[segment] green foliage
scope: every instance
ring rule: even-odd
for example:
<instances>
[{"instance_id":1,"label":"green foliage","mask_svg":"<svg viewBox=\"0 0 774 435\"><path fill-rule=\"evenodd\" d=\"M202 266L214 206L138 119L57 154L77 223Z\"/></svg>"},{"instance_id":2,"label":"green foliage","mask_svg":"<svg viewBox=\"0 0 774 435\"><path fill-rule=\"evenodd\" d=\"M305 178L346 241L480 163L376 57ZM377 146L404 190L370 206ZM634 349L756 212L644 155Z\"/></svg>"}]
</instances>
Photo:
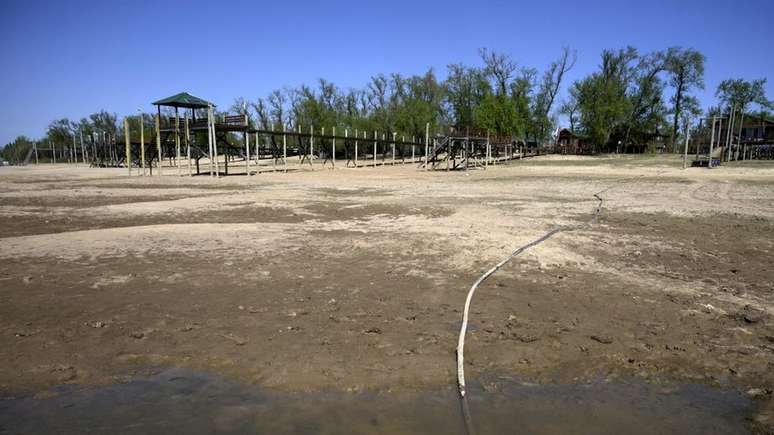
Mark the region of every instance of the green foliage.
<instances>
[{"instance_id":1,"label":"green foliage","mask_svg":"<svg viewBox=\"0 0 774 435\"><path fill-rule=\"evenodd\" d=\"M670 144L674 147L675 139L678 132L678 123L682 120L685 126L689 124L691 118L697 116L693 107L687 105L692 105L691 96L686 94L693 88L704 89L704 68L705 56L696 50L673 47L668 49L665 55L665 68L669 76L669 83L674 89L674 93L671 98L673 121ZM684 106L688 111L684 113Z\"/></svg>"},{"instance_id":2,"label":"green foliage","mask_svg":"<svg viewBox=\"0 0 774 435\"><path fill-rule=\"evenodd\" d=\"M18 164L23 162L33 145L33 141L25 136L17 136L14 141L5 145L0 151L0 155L5 160L13 164Z\"/></svg>"},{"instance_id":3,"label":"green foliage","mask_svg":"<svg viewBox=\"0 0 774 435\"><path fill-rule=\"evenodd\" d=\"M481 102L479 106L475 109L475 115L478 121L478 126L487 129L491 134L499 135L518 134L518 127L516 107L507 95L502 95L488 94Z\"/></svg>"},{"instance_id":4,"label":"green foliage","mask_svg":"<svg viewBox=\"0 0 774 435\"><path fill-rule=\"evenodd\" d=\"M734 106L739 110L745 111L751 104L755 104L762 108L774 108L774 102L767 100L765 93L766 78L749 81L742 79L730 79L724 80L717 86L716 95L726 107Z\"/></svg>"},{"instance_id":5,"label":"green foliage","mask_svg":"<svg viewBox=\"0 0 774 435\"><path fill-rule=\"evenodd\" d=\"M632 46L623 49L603 51L601 69L574 83L570 91L570 99L562 105L562 113L574 116L577 112L579 129L592 140L596 149L602 151L630 149L654 149L656 143L661 142L669 146L673 145L680 119L688 123L697 113L697 100L687 92L703 86L704 56L694 50L677 48L641 55ZM663 95L668 84L675 88L671 111L667 107ZM667 121L671 112L672 118L672 125ZM671 136L671 140L667 142L663 139Z\"/></svg>"},{"instance_id":6,"label":"green foliage","mask_svg":"<svg viewBox=\"0 0 774 435\"><path fill-rule=\"evenodd\" d=\"M590 138L597 150L610 144L614 132L622 130L632 111L633 103L631 96L627 93L633 81L635 70L634 62L639 58L635 49L631 47L617 51L605 50L602 55L602 71L593 73L589 76L573 84L573 91L577 97L580 125L583 132Z\"/></svg>"}]
</instances>

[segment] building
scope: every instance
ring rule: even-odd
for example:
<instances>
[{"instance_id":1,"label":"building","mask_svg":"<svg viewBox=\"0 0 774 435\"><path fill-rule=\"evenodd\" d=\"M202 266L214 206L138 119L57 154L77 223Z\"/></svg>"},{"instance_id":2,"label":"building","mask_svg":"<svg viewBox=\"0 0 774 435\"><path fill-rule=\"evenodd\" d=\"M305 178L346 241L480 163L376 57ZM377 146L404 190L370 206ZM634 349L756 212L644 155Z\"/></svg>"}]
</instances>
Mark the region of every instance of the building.
<instances>
[{"instance_id":1,"label":"building","mask_svg":"<svg viewBox=\"0 0 774 435\"><path fill-rule=\"evenodd\" d=\"M559 131L557 138L557 143L556 148L554 151L560 154L593 154L593 145L587 137L577 134L568 129L564 128Z\"/></svg>"}]
</instances>

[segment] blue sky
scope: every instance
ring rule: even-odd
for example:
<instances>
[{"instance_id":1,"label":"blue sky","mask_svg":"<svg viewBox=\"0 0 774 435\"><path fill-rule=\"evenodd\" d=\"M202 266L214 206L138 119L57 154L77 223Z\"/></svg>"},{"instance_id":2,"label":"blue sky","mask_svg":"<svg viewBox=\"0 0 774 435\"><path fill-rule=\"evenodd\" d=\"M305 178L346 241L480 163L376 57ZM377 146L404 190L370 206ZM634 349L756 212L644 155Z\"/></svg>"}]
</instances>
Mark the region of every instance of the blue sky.
<instances>
[{"instance_id":1,"label":"blue sky","mask_svg":"<svg viewBox=\"0 0 774 435\"><path fill-rule=\"evenodd\" d=\"M774 30L770 25L774 12L773 0L737 0L733 2L639 0L635 2L606 0L576 1L383 1L304 2L212 1L70 1L0 0L0 37L4 56L0 72L0 145L21 134L39 138L51 120L62 117L78 119L103 108L122 116L135 113L139 107L151 112L150 101L185 90L226 107L238 96L254 99L280 87L311 83L322 77L344 87L360 87L377 73L419 74L432 67L443 77L449 63L479 64L478 48L486 47L509 54L521 64L543 70L565 45L577 50L579 61L568 77L571 82L598 68L601 49L632 45L644 52L675 46L693 47L706 54L706 90L698 92L704 107L714 103L714 89L723 78L768 78L767 96L774 99Z\"/></svg>"}]
</instances>

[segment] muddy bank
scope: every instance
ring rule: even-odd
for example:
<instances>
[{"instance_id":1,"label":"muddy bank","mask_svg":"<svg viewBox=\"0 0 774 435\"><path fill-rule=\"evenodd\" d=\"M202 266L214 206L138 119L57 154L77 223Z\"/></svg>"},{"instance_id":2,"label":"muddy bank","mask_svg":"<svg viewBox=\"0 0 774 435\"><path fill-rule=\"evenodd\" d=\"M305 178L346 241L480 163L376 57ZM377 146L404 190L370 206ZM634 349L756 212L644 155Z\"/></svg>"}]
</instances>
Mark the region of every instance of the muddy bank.
<instances>
[{"instance_id":1,"label":"muddy bank","mask_svg":"<svg viewBox=\"0 0 774 435\"><path fill-rule=\"evenodd\" d=\"M580 384L592 381L641 380L655 385L698 384L743 392L765 403L774 387L773 201L768 184L774 176L769 169L713 172L675 171L663 175L662 169L584 165L569 173L566 166L520 164L461 174L426 173L408 168L381 168L372 172L353 170L264 175L250 179L180 181L172 178L153 180L136 196L127 194L128 179L95 180L64 177L46 182L82 189L97 182L104 191L100 198L42 192L17 173L9 197L22 198L28 188L37 192L29 204L0 204L0 355L0 394L33 394L58 385L109 385L143 375L149 366L171 366L211 372L245 384L283 392L363 391L413 394L452 387L455 379L454 351L464 297L473 280L512 250L557 226L587 223L595 203L589 196L623 175L641 177L608 191L598 225L560 234L508 264L479 289L472 307L466 354L468 382L514 375L539 384ZM202 188L210 183L224 188L222 193Z\"/></svg>"},{"instance_id":2,"label":"muddy bank","mask_svg":"<svg viewBox=\"0 0 774 435\"><path fill-rule=\"evenodd\" d=\"M241 385L221 378L187 370L166 369L150 376L103 388L58 388L36 396L0 400L0 429L5 433L141 433L201 433L332 434L343 432L365 434L467 434L458 397L453 389L434 389L418 393L322 392L307 394L279 393ZM650 434L654 433L713 434L747 434L746 426L754 425L755 404L737 392L713 390L696 384L661 388L639 383L629 383L539 386L500 379L496 389L473 385L467 405L468 425L478 434L524 433L539 434L568 433Z\"/></svg>"}]
</instances>

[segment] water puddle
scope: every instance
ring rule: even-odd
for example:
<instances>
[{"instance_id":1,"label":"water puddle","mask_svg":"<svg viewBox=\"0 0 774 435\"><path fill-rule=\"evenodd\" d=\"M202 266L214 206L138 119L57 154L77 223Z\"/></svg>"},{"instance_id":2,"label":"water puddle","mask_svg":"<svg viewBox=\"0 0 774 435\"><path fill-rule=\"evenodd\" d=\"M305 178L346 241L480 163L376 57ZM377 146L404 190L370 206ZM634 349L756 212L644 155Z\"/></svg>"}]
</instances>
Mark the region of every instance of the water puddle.
<instances>
[{"instance_id":1,"label":"water puddle","mask_svg":"<svg viewBox=\"0 0 774 435\"><path fill-rule=\"evenodd\" d=\"M201 434L210 433L313 434L466 434L460 403L453 388L423 393L278 393L240 384L215 376L183 369L167 369L151 377L105 387L87 387L65 386L52 390L53 397L44 398L22 397L0 399L0 434L56 433L60 434L171 433ZM642 383L533 386L498 380L496 389L487 391L474 384L469 386L468 405L476 435L511 433L549 434L642 434L665 433L698 434L746 433L745 418L754 412L754 404L738 392L713 389L705 386L688 385L667 389Z\"/></svg>"}]
</instances>

